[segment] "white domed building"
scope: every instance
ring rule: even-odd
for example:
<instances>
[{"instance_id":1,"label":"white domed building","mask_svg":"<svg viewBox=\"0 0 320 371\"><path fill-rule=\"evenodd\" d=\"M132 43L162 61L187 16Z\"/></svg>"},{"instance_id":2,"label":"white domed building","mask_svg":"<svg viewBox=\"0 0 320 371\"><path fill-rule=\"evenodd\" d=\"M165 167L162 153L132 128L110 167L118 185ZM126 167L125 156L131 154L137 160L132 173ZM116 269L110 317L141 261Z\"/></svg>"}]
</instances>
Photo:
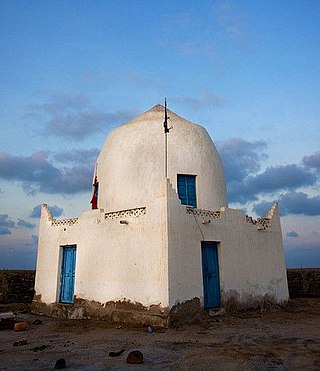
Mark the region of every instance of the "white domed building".
<instances>
[{"instance_id":1,"label":"white domed building","mask_svg":"<svg viewBox=\"0 0 320 371\"><path fill-rule=\"evenodd\" d=\"M97 160L94 172L94 192L91 209L83 212L78 218L62 220L53 219L46 205L42 205L39 236L34 308L56 316L64 315L73 318L97 317L115 322L142 325L166 326L181 320L191 320L205 309L258 307L268 303L280 303L289 299L279 214L275 204L266 217L256 220L245 215L241 211L228 208L226 186L220 157L210 137L204 128L188 121L168 110L170 131L164 132L165 107L157 105L151 109L111 132Z\"/></svg>"}]
</instances>

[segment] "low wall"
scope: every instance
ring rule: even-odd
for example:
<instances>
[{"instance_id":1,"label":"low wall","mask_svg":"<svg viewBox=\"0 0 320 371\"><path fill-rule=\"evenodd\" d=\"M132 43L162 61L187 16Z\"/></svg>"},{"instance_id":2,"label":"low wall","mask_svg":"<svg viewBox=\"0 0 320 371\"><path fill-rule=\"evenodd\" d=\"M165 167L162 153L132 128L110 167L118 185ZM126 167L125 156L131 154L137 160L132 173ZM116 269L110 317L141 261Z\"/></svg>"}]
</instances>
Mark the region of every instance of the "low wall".
<instances>
[{"instance_id":1,"label":"low wall","mask_svg":"<svg viewBox=\"0 0 320 371\"><path fill-rule=\"evenodd\" d=\"M31 303L33 299L34 293L35 270L0 270L0 304L19 303Z\"/></svg>"},{"instance_id":2,"label":"low wall","mask_svg":"<svg viewBox=\"0 0 320 371\"><path fill-rule=\"evenodd\" d=\"M33 300L34 290L35 271L31 270L0 270L0 304L17 303L29 303ZM320 268L315 268L311 269L305 268L302 269L298 268L296 269L287 269L287 274L290 298L301 297L320 297Z\"/></svg>"},{"instance_id":3,"label":"low wall","mask_svg":"<svg viewBox=\"0 0 320 371\"><path fill-rule=\"evenodd\" d=\"M320 268L304 268L300 269L300 268L295 269L287 269L287 273L288 283L290 298L301 297L320 297Z\"/></svg>"}]
</instances>

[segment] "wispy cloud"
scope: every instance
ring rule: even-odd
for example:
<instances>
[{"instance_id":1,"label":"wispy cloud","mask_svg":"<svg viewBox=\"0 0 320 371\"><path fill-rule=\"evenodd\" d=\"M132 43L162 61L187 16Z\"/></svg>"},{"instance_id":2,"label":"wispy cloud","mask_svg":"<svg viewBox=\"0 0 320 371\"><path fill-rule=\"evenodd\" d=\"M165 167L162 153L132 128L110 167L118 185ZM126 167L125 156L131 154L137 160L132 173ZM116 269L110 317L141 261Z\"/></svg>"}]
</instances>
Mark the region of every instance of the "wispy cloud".
<instances>
[{"instance_id":1,"label":"wispy cloud","mask_svg":"<svg viewBox=\"0 0 320 371\"><path fill-rule=\"evenodd\" d=\"M88 97L82 93L76 94L56 93L49 94L49 98L47 102L40 102L31 104L27 106L27 113L34 115L41 112L46 112L52 114L60 114L65 111L76 110L82 109L88 107L89 103Z\"/></svg>"},{"instance_id":2,"label":"wispy cloud","mask_svg":"<svg viewBox=\"0 0 320 371\"><path fill-rule=\"evenodd\" d=\"M296 238L300 236L299 235L298 233L294 231L289 231L291 232L287 232L286 235L288 237Z\"/></svg>"},{"instance_id":3,"label":"wispy cloud","mask_svg":"<svg viewBox=\"0 0 320 371\"><path fill-rule=\"evenodd\" d=\"M247 21L246 16L244 10L239 2L231 1L219 1L214 5L213 12L214 18L219 26L224 30L224 32L232 38L239 41L244 41L248 38L247 25Z\"/></svg>"},{"instance_id":4,"label":"wispy cloud","mask_svg":"<svg viewBox=\"0 0 320 371\"><path fill-rule=\"evenodd\" d=\"M143 88L150 88L154 89L156 87L161 87L166 86L167 82L165 78L160 80L161 79L152 78L145 75L143 75L139 73L132 73L126 76L129 83L136 87Z\"/></svg>"},{"instance_id":5,"label":"wispy cloud","mask_svg":"<svg viewBox=\"0 0 320 371\"><path fill-rule=\"evenodd\" d=\"M33 229L35 226L35 224L30 223L22 219L18 218L17 226L22 228Z\"/></svg>"},{"instance_id":6,"label":"wispy cloud","mask_svg":"<svg viewBox=\"0 0 320 371\"><path fill-rule=\"evenodd\" d=\"M11 234L13 229L16 228L22 228L33 229L35 226L35 224L32 224L22 219L18 218L18 222L13 221L9 215L7 214L0 214L0 235L2 235Z\"/></svg>"},{"instance_id":7,"label":"wispy cloud","mask_svg":"<svg viewBox=\"0 0 320 371\"><path fill-rule=\"evenodd\" d=\"M87 149L78 149L66 151L62 151L54 154L53 156L55 161L66 164L67 163L79 164L84 163L88 163L93 164L96 160L98 156L100 151L95 148L94 148L86 150Z\"/></svg>"},{"instance_id":8,"label":"wispy cloud","mask_svg":"<svg viewBox=\"0 0 320 371\"><path fill-rule=\"evenodd\" d=\"M306 156L302 158L302 163L305 165L303 166L309 167L316 170L320 172L320 151L309 156Z\"/></svg>"},{"instance_id":9,"label":"wispy cloud","mask_svg":"<svg viewBox=\"0 0 320 371\"><path fill-rule=\"evenodd\" d=\"M8 214L0 214L0 235L12 234L11 233L11 229L15 227L15 222L11 220L11 219Z\"/></svg>"},{"instance_id":10,"label":"wispy cloud","mask_svg":"<svg viewBox=\"0 0 320 371\"><path fill-rule=\"evenodd\" d=\"M63 212L63 208L57 207L59 206L53 205L55 206L48 206L49 209L53 217L57 217L61 216ZM30 214L30 217L35 218L40 218L41 210L41 205L38 205L34 207Z\"/></svg>"},{"instance_id":11,"label":"wispy cloud","mask_svg":"<svg viewBox=\"0 0 320 371\"><path fill-rule=\"evenodd\" d=\"M44 133L46 135L50 135L71 141L80 141L99 132L115 127L119 124L127 121L133 117L134 112L126 110L119 110L115 112L107 112L91 105L87 96L83 94L74 94L76 95L56 93L49 96L48 101L35 103L28 106L25 117L41 119L46 122Z\"/></svg>"},{"instance_id":12,"label":"wispy cloud","mask_svg":"<svg viewBox=\"0 0 320 371\"><path fill-rule=\"evenodd\" d=\"M207 107L215 108L218 107L225 105L226 103L225 99L215 94L208 91L204 92L199 96L197 97L187 97L189 96L173 98L172 101L176 103L184 105L190 107L194 109L201 109Z\"/></svg>"},{"instance_id":13,"label":"wispy cloud","mask_svg":"<svg viewBox=\"0 0 320 371\"><path fill-rule=\"evenodd\" d=\"M57 167L48 156L46 152L38 152L28 156L15 156L5 153L0 153L0 178L6 180L19 182L26 193L32 195L38 192L57 194L74 194L90 190L95 159L92 152L85 158L85 152L82 152L83 157L79 157L77 163L75 158L76 154L71 151L65 152L70 158L66 157L64 163L73 162L71 166ZM54 155L59 157L59 153Z\"/></svg>"},{"instance_id":14,"label":"wispy cloud","mask_svg":"<svg viewBox=\"0 0 320 371\"><path fill-rule=\"evenodd\" d=\"M320 196L310 197L306 193L300 192L288 192L279 196L279 198L271 202L263 201L254 205L253 210L259 215L263 216L270 208L274 202L278 202L280 207L280 212L282 216L290 215L298 215L315 216L320 215Z\"/></svg>"},{"instance_id":15,"label":"wispy cloud","mask_svg":"<svg viewBox=\"0 0 320 371\"><path fill-rule=\"evenodd\" d=\"M46 131L48 134L65 139L76 141L80 141L97 133L105 131L129 120L133 115L133 113L125 110L119 111L112 113L107 113L97 110L88 110L90 111L80 112L64 115L60 115L50 120Z\"/></svg>"}]
</instances>

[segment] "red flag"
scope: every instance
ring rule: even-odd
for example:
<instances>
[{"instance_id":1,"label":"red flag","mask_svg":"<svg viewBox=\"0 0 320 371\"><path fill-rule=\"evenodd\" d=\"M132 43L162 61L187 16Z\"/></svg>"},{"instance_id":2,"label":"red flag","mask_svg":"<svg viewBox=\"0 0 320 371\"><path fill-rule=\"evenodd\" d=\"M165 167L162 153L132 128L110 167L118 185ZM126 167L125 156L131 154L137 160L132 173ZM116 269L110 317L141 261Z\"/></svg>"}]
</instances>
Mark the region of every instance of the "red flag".
<instances>
[{"instance_id":1,"label":"red flag","mask_svg":"<svg viewBox=\"0 0 320 371\"><path fill-rule=\"evenodd\" d=\"M98 192L99 182L97 180L97 176L95 176L95 179L93 185L93 194L92 198L90 202L92 205L92 209L96 209L99 207L97 206L98 200Z\"/></svg>"}]
</instances>

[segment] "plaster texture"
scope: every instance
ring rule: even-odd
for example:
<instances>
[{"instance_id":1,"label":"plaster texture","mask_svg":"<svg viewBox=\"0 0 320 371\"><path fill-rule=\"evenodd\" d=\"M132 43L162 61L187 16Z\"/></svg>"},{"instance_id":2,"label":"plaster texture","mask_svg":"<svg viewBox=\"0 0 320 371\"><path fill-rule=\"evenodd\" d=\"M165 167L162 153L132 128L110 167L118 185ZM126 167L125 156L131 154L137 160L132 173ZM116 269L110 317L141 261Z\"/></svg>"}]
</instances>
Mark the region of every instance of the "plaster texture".
<instances>
[{"instance_id":1,"label":"plaster texture","mask_svg":"<svg viewBox=\"0 0 320 371\"><path fill-rule=\"evenodd\" d=\"M179 308L195 307L195 302L203 307L204 297L201 256L201 241L216 242L218 247L221 305L226 307L231 300L243 306L271 298L276 304L288 300L288 291L284 259L281 228L277 205L272 208L266 218L255 220L238 211L227 207L226 187L221 162L216 149L205 129L184 119L169 110L169 116L173 127L168 135L168 179L165 178L164 135L163 130L164 108L158 105L110 133L97 161L95 173L99 182L98 209L84 211L78 218L66 220L54 220L46 205L42 205L35 288L37 304L52 306L59 302L61 268L63 246L76 244L76 265L74 291L75 301L74 306L92 302L106 309L111 318L115 318L116 305L110 313L110 303L130 303L136 305L138 310L143 309L143 318L147 318L146 311L156 312L162 324L164 316L176 313ZM177 192L177 174L196 175L197 209L181 205ZM85 311L90 317L90 305L85 305Z\"/></svg>"}]
</instances>

